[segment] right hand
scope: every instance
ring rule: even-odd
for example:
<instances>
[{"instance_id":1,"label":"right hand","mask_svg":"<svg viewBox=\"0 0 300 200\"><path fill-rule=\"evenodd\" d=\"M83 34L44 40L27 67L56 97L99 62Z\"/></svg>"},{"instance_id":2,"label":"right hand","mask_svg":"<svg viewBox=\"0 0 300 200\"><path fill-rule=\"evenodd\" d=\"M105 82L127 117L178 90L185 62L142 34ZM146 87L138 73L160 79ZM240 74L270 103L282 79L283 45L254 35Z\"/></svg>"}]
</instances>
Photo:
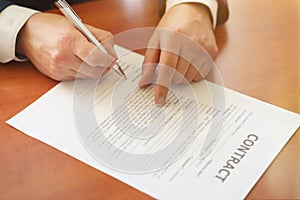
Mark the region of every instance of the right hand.
<instances>
[{"instance_id":1,"label":"right hand","mask_svg":"<svg viewBox=\"0 0 300 200\"><path fill-rule=\"evenodd\" d=\"M85 36L66 18L60 15L43 13L37 13L30 17L22 28L17 37L16 52L26 56L35 66L40 72L49 77L58 81L67 80L72 80L76 78L97 78L101 76L105 73L112 67L117 56L114 50L113 45L112 35L110 32L87 25L87 27L91 32L102 44L109 54L108 54L97 49L95 45L89 42Z\"/></svg>"}]
</instances>

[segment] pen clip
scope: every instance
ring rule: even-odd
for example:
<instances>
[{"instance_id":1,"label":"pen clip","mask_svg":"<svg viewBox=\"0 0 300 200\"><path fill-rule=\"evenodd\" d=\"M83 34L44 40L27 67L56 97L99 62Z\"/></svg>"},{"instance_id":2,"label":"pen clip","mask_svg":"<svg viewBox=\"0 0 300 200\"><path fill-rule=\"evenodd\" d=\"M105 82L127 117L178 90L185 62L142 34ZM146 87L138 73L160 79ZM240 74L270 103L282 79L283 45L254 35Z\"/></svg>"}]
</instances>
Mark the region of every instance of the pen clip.
<instances>
[{"instance_id":1,"label":"pen clip","mask_svg":"<svg viewBox=\"0 0 300 200\"><path fill-rule=\"evenodd\" d=\"M77 14L68 3L64 0L57 0L53 2L55 3L54 4L59 8L64 9L68 9L76 16L78 20L82 21L81 19Z\"/></svg>"}]
</instances>

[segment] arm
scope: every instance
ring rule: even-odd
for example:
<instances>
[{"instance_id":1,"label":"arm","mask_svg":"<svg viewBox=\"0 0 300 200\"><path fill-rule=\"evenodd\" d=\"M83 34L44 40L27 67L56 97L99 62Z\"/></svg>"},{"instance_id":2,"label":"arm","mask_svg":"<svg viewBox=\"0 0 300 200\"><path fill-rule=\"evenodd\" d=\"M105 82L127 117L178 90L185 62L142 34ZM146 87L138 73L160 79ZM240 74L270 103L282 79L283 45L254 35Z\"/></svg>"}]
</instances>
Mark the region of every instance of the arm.
<instances>
[{"instance_id":1,"label":"arm","mask_svg":"<svg viewBox=\"0 0 300 200\"><path fill-rule=\"evenodd\" d=\"M64 17L60 15L43 13L41 12L9 3L7 7L1 12L0 19L0 33L1 37L0 56L0 62L5 63L14 60L22 60L15 55L22 55L30 60L40 72L49 77L56 80L71 80L75 78L97 78L107 72L107 67L111 67L116 55L113 46L113 40L106 41L113 36L108 32L91 26L87 26L90 30L99 41L103 43L104 48L110 53L108 54L100 51L81 34L74 26L71 22Z\"/></svg>"},{"instance_id":2,"label":"arm","mask_svg":"<svg viewBox=\"0 0 300 200\"><path fill-rule=\"evenodd\" d=\"M1 10L2 8L0 15L0 36L1 34L0 41L1 45L0 46L0 63L4 63L8 62L12 60L21 60L16 57L15 49L17 37L18 33L29 18L34 14L39 12L31 9L13 5L13 3L8 1L1 1Z\"/></svg>"}]
</instances>

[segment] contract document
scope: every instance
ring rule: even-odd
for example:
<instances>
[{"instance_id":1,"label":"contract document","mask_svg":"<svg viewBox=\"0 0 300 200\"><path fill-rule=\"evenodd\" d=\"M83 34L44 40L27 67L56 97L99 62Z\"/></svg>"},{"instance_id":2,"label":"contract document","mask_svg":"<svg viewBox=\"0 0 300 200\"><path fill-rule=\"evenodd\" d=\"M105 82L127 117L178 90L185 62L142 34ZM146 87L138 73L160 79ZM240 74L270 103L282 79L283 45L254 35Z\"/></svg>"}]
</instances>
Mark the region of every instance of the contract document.
<instances>
[{"instance_id":1,"label":"contract document","mask_svg":"<svg viewBox=\"0 0 300 200\"><path fill-rule=\"evenodd\" d=\"M157 107L154 103L154 86L139 90L138 83L140 79L143 56L116 46L117 53L121 55L119 63L123 66L128 79L122 79L112 71L99 80L77 80L73 82L61 82L36 101L6 122L26 134L51 146L83 162L120 180L157 199L244 199L248 193L273 160L300 125L300 115L244 95L208 81L183 85L172 86L165 107Z\"/></svg>"}]
</instances>

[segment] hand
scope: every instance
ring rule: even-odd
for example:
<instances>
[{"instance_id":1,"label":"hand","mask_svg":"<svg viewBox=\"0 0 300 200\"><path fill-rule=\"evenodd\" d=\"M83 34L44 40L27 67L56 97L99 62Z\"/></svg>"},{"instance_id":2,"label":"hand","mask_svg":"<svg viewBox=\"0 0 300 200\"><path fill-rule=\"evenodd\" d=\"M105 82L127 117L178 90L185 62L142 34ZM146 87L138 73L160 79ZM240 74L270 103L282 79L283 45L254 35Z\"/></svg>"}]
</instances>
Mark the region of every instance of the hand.
<instances>
[{"instance_id":1,"label":"hand","mask_svg":"<svg viewBox=\"0 0 300 200\"><path fill-rule=\"evenodd\" d=\"M82 35L69 20L62 16L54 14L38 13L29 18L29 19L22 28L17 37L16 52L25 56L35 65L37 69L45 75L51 78L59 81L64 80L72 80L76 78L97 78L109 70L108 66L111 67L116 57L116 54L113 48L113 43L111 39L109 42L102 43L107 39L112 37L112 33L86 25L91 32L103 45L109 54L103 52L99 50Z\"/></svg>"},{"instance_id":2,"label":"hand","mask_svg":"<svg viewBox=\"0 0 300 200\"><path fill-rule=\"evenodd\" d=\"M152 83L155 75L156 67L159 66L157 75L155 91L155 103L159 106L164 106L168 92L168 86L172 83L178 84L186 82L199 81L209 72L211 66L207 67L199 73L200 68L206 61L201 58L201 54L203 54L202 48L196 46L201 45L214 60L218 54L218 50L215 39L210 11L207 7L202 4L196 3L182 3L184 4L179 4L169 9L162 18L157 27L149 43L149 46L146 52L143 67L142 78L140 82L140 87L145 87Z\"/></svg>"}]
</instances>

